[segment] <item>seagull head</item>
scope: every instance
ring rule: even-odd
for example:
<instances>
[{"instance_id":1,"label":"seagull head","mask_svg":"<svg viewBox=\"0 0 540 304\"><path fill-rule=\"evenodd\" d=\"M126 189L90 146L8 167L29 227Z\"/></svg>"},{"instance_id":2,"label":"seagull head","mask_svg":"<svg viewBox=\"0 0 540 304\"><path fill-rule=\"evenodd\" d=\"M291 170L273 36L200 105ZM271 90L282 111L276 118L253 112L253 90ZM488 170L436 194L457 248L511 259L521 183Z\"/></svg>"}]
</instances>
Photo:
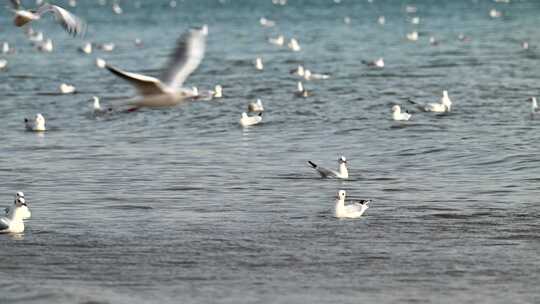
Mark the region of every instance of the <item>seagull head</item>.
<instances>
[{"instance_id":1,"label":"seagull head","mask_svg":"<svg viewBox=\"0 0 540 304\"><path fill-rule=\"evenodd\" d=\"M346 191L344 190L339 190L337 194L337 198L340 200L345 200L346 195Z\"/></svg>"},{"instance_id":2,"label":"seagull head","mask_svg":"<svg viewBox=\"0 0 540 304\"><path fill-rule=\"evenodd\" d=\"M344 156L340 156L338 159L338 163L341 164L346 164L347 162L346 158Z\"/></svg>"},{"instance_id":3,"label":"seagull head","mask_svg":"<svg viewBox=\"0 0 540 304\"><path fill-rule=\"evenodd\" d=\"M392 108L392 112L396 113L400 113L401 111L401 109L399 105L394 105Z\"/></svg>"},{"instance_id":4,"label":"seagull head","mask_svg":"<svg viewBox=\"0 0 540 304\"><path fill-rule=\"evenodd\" d=\"M28 206L27 205L27 204L24 198L22 197L18 198L16 200L16 207Z\"/></svg>"},{"instance_id":5,"label":"seagull head","mask_svg":"<svg viewBox=\"0 0 540 304\"><path fill-rule=\"evenodd\" d=\"M15 197L16 199L20 198L24 198L24 193L20 191L16 193Z\"/></svg>"}]
</instances>

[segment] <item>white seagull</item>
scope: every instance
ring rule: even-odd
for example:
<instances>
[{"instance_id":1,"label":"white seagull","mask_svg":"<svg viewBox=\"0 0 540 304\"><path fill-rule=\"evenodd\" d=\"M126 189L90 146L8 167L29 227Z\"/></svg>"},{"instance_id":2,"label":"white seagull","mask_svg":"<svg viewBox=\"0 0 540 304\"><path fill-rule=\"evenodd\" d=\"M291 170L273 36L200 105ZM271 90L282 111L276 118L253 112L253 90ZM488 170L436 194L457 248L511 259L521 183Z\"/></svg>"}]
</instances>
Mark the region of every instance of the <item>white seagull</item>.
<instances>
[{"instance_id":1,"label":"white seagull","mask_svg":"<svg viewBox=\"0 0 540 304\"><path fill-rule=\"evenodd\" d=\"M330 77L331 76L326 74L312 73L309 69L305 69L304 74L304 79L309 81L312 80L316 80L329 79Z\"/></svg>"},{"instance_id":2,"label":"white seagull","mask_svg":"<svg viewBox=\"0 0 540 304\"><path fill-rule=\"evenodd\" d=\"M533 116L536 112L537 114L538 109L538 105L536 97L531 97L527 100L530 102L531 102L531 113Z\"/></svg>"},{"instance_id":3,"label":"white seagull","mask_svg":"<svg viewBox=\"0 0 540 304\"><path fill-rule=\"evenodd\" d=\"M214 87L214 91L212 91L212 97L215 98L222 98L223 96L222 87L221 85L217 85Z\"/></svg>"},{"instance_id":4,"label":"white seagull","mask_svg":"<svg viewBox=\"0 0 540 304\"><path fill-rule=\"evenodd\" d=\"M208 33L208 28L205 24L202 28L191 29L182 35L177 44L177 46L160 79L139 74L124 71L116 68L108 64L104 67L117 76L127 81L134 86L142 96L129 100L128 104L136 107L163 107L176 105L189 98L193 97L193 90L181 88L187 78L199 65L204 57L206 40Z\"/></svg>"},{"instance_id":5,"label":"white seagull","mask_svg":"<svg viewBox=\"0 0 540 304\"><path fill-rule=\"evenodd\" d=\"M68 33L74 35L84 34L86 27L85 23L79 18L68 11L58 6L49 4L43 4L36 10L29 10L23 9L19 0L11 0L13 8L12 10L15 14L13 22L17 27L21 27L33 21L38 20L42 17L43 14L50 12L54 13L56 19Z\"/></svg>"},{"instance_id":6,"label":"white seagull","mask_svg":"<svg viewBox=\"0 0 540 304\"><path fill-rule=\"evenodd\" d=\"M369 207L370 200L361 200L357 202L351 203L353 204L345 205L346 190L339 190L337 196L335 204L334 215L337 218L360 218L363 214Z\"/></svg>"},{"instance_id":7,"label":"white seagull","mask_svg":"<svg viewBox=\"0 0 540 304\"><path fill-rule=\"evenodd\" d=\"M408 32L406 36L408 40L413 41L417 41L418 39L418 32L416 31L412 31L414 32L409 33Z\"/></svg>"},{"instance_id":8,"label":"white seagull","mask_svg":"<svg viewBox=\"0 0 540 304\"><path fill-rule=\"evenodd\" d=\"M411 117L412 115L405 111L406 112L401 112L401 107L398 105L394 105L392 108L392 114L393 120L398 121L408 121Z\"/></svg>"},{"instance_id":9,"label":"white seagull","mask_svg":"<svg viewBox=\"0 0 540 304\"><path fill-rule=\"evenodd\" d=\"M322 167L319 166L311 161L308 161L312 168L316 170L320 175L321 177L325 178L329 178L348 179L349 176L347 166L346 167L347 162L346 158L344 156L340 156L338 159L339 168L338 171L336 171Z\"/></svg>"},{"instance_id":10,"label":"white seagull","mask_svg":"<svg viewBox=\"0 0 540 304\"><path fill-rule=\"evenodd\" d=\"M91 54L92 52L92 44L90 42L86 42L84 45L79 48L79 51L85 54Z\"/></svg>"},{"instance_id":11,"label":"white seagull","mask_svg":"<svg viewBox=\"0 0 540 304\"><path fill-rule=\"evenodd\" d=\"M451 110L452 102L448 96L448 93L445 89L443 92L443 96L440 101L440 103L429 103L424 105L420 105L410 99L408 101L416 105L422 110L428 112L443 113L450 112Z\"/></svg>"},{"instance_id":12,"label":"white seagull","mask_svg":"<svg viewBox=\"0 0 540 304\"><path fill-rule=\"evenodd\" d=\"M255 68L260 71L264 69L264 65L263 64L262 59L261 57L257 57L255 61Z\"/></svg>"},{"instance_id":13,"label":"white seagull","mask_svg":"<svg viewBox=\"0 0 540 304\"><path fill-rule=\"evenodd\" d=\"M370 61L362 60L361 62L367 66L373 68L384 68L385 64L383 58L381 57L376 60L372 61Z\"/></svg>"},{"instance_id":14,"label":"white seagull","mask_svg":"<svg viewBox=\"0 0 540 304\"><path fill-rule=\"evenodd\" d=\"M71 94L76 92L76 90L75 86L64 83L62 83L59 87L60 92L63 94Z\"/></svg>"},{"instance_id":15,"label":"white seagull","mask_svg":"<svg viewBox=\"0 0 540 304\"><path fill-rule=\"evenodd\" d=\"M296 38L291 38L288 44L289 49L290 49L295 52L301 51L301 48Z\"/></svg>"},{"instance_id":16,"label":"white seagull","mask_svg":"<svg viewBox=\"0 0 540 304\"><path fill-rule=\"evenodd\" d=\"M264 110L264 108L261 99L257 99L256 102L249 103L248 107L248 111L251 112L263 112Z\"/></svg>"},{"instance_id":17,"label":"white seagull","mask_svg":"<svg viewBox=\"0 0 540 304\"><path fill-rule=\"evenodd\" d=\"M305 98L311 96L311 92L304 88L303 84L300 80L297 84L297 91L295 92L295 96Z\"/></svg>"},{"instance_id":18,"label":"white seagull","mask_svg":"<svg viewBox=\"0 0 540 304\"><path fill-rule=\"evenodd\" d=\"M35 117L34 121L32 122L27 118L24 119L25 125L26 130L29 131L42 132L46 131L45 123L45 119L42 114L38 113Z\"/></svg>"},{"instance_id":19,"label":"white seagull","mask_svg":"<svg viewBox=\"0 0 540 304\"><path fill-rule=\"evenodd\" d=\"M270 38L268 39L269 43L270 43L277 46L283 46L285 42L285 37L282 35L277 36L279 37L274 38Z\"/></svg>"},{"instance_id":20,"label":"white seagull","mask_svg":"<svg viewBox=\"0 0 540 304\"><path fill-rule=\"evenodd\" d=\"M6 62L8 61L4 59L0 59L0 70L1 70L7 67L8 62Z\"/></svg>"},{"instance_id":21,"label":"white seagull","mask_svg":"<svg viewBox=\"0 0 540 304\"><path fill-rule=\"evenodd\" d=\"M14 208L8 207L5 208L5 212L7 217L11 216L11 214L10 213L14 211L17 204L17 200L20 198L23 198L24 200L24 193L20 191L16 193L14 203ZM31 218L31 213L28 207L27 206L23 206L21 207L22 219L25 220Z\"/></svg>"},{"instance_id":22,"label":"white seagull","mask_svg":"<svg viewBox=\"0 0 540 304\"><path fill-rule=\"evenodd\" d=\"M23 233L25 228L24 225L23 217L28 214L22 208L27 206L24 198L20 197L21 198L17 198L15 204L8 214L4 217L0 218L0 233Z\"/></svg>"},{"instance_id":23,"label":"white seagull","mask_svg":"<svg viewBox=\"0 0 540 304\"><path fill-rule=\"evenodd\" d=\"M262 120L262 112L255 116L248 116L246 112L243 112L241 116L240 123L243 127L245 127L255 125L261 122Z\"/></svg>"}]
</instances>

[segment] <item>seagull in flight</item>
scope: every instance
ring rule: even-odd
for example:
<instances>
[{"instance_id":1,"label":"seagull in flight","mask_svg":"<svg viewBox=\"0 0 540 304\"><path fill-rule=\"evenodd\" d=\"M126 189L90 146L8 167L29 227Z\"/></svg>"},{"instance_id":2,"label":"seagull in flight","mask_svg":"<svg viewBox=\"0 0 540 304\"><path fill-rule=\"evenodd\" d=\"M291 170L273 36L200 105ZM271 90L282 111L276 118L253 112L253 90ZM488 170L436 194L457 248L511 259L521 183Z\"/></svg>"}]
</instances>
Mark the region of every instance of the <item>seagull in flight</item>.
<instances>
[{"instance_id":1,"label":"seagull in flight","mask_svg":"<svg viewBox=\"0 0 540 304\"><path fill-rule=\"evenodd\" d=\"M86 29L86 24L78 17L66 10L58 6L49 4L47 3L34 10L27 10L22 7L20 0L11 0L12 10L15 15L13 22L17 27L21 27L33 21L38 20L45 14L49 12L54 13L56 19L68 33L74 36L84 34Z\"/></svg>"},{"instance_id":2,"label":"seagull in flight","mask_svg":"<svg viewBox=\"0 0 540 304\"><path fill-rule=\"evenodd\" d=\"M191 89L182 88L182 86L189 75L193 73L200 64L204 56L208 28L206 24L200 28L193 28L183 34L178 41L176 48L168 62L165 69L159 78L124 71L108 64L104 65L111 73L125 80L135 87L141 96L129 100L128 104L136 108L143 107L164 107L176 105L190 98L196 97Z\"/></svg>"}]
</instances>

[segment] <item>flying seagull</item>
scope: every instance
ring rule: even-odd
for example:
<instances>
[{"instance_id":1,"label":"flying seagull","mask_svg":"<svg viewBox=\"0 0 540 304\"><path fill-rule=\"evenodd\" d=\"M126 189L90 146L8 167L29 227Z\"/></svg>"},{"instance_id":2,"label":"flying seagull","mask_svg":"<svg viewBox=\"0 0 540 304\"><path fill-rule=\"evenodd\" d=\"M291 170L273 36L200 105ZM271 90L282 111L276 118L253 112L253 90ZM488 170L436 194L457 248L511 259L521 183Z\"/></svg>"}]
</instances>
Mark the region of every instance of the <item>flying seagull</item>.
<instances>
[{"instance_id":1,"label":"flying seagull","mask_svg":"<svg viewBox=\"0 0 540 304\"><path fill-rule=\"evenodd\" d=\"M15 16L13 20L14 24L18 27L24 26L32 21L39 20L44 13L53 12L57 20L67 32L75 36L84 34L87 25L78 17L66 10L58 6L49 4L44 4L35 10L27 10L21 7L20 0L11 0L11 2Z\"/></svg>"},{"instance_id":2,"label":"flying seagull","mask_svg":"<svg viewBox=\"0 0 540 304\"><path fill-rule=\"evenodd\" d=\"M201 62L205 52L206 38L208 34L208 28L205 24L202 28L194 28L183 34L178 41L176 49L171 56L162 75L158 78L124 71L107 64L105 67L115 75L125 80L135 87L141 96L129 100L128 104L136 108L141 107L163 107L176 105L189 98L194 97L191 89L182 88L182 86L190 74L194 72Z\"/></svg>"}]
</instances>

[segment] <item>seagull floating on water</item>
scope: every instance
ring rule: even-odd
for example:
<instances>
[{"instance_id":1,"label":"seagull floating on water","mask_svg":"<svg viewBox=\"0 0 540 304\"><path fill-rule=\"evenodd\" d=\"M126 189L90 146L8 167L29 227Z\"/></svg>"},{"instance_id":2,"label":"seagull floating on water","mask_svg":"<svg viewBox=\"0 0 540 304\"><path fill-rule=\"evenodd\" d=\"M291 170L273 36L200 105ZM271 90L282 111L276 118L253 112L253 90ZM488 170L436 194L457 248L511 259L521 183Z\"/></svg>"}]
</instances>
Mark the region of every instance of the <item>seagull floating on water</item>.
<instances>
[{"instance_id":1,"label":"seagull floating on water","mask_svg":"<svg viewBox=\"0 0 540 304\"><path fill-rule=\"evenodd\" d=\"M279 37L273 38L269 38L268 40L271 44L279 46L283 46L285 42L285 37L282 35L277 36Z\"/></svg>"},{"instance_id":2,"label":"seagull floating on water","mask_svg":"<svg viewBox=\"0 0 540 304\"><path fill-rule=\"evenodd\" d=\"M339 166L338 171L333 170L322 167L319 166L311 161L308 161L312 168L316 170L320 175L321 177L325 178L329 178L348 179L349 176L347 166L347 161L345 157L343 156L338 157L338 162Z\"/></svg>"},{"instance_id":3,"label":"seagull floating on water","mask_svg":"<svg viewBox=\"0 0 540 304\"><path fill-rule=\"evenodd\" d=\"M7 217L10 217L12 212L14 211L17 204L17 200L20 198L23 198L24 200L24 193L20 191L16 193L14 203L13 209L12 207L6 207L5 209L5 213ZM25 205L26 206L22 206L20 210L21 211L22 219L25 220L31 218L31 213L28 207Z\"/></svg>"},{"instance_id":4,"label":"seagull floating on water","mask_svg":"<svg viewBox=\"0 0 540 304\"><path fill-rule=\"evenodd\" d=\"M345 205L346 191L344 190L339 190L337 196L336 203L335 201L334 216L337 218L360 218L369 207L370 200L361 200L356 202L352 202L350 205Z\"/></svg>"},{"instance_id":5,"label":"seagull floating on water","mask_svg":"<svg viewBox=\"0 0 540 304\"><path fill-rule=\"evenodd\" d=\"M373 61L369 61L363 60L360 62L371 68L384 68L385 64L383 58L381 57L376 60Z\"/></svg>"},{"instance_id":6,"label":"seagull floating on water","mask_svg":"<svg viewBox=\"0 0 540 304\"><path fill-rule=\"evenodd\" d=\"M288 44L288 48L295 52L301 51L301 48L296 38L291 38Z\"/></svg>"},{"instance_id":7,"label":"seagull floating on water","mask_svg":"<svg viewBox=\"0 0 540 304\"><path fill-rule=\"evenodd\" d=\"M62 83L59 87L61 93L64 94L71 94L76 92L76 90L75 86L64 83Z\"/></svg>"},{"instance_id":8,"label":"seagull floating on water","mask_svg":"<svg viewBox=\"0 0 540 304\"><path fill-rule=\"evenodd\" d=\"M257 57L255 61L255 68L260 71L264 69L264 66L261 58L259 57Z\"/></svg>"},{"instance_id":9,"label":"seagull floating on water","mask_svg":"<svg viewBox=\"0 0 540 304\"><path fill-rule=\"evenodd\" d=\"M24 232L25 226L24 228L24 223L23 219L27 212L22 208L27 206L25 199L21 197L17 198L15 204L8 214L4 217L0 218L0 233L20 233Z\"/></svg>"},{"instance_id":10,"label":"seagull floating on water","mask_svg":"<svg viewBox=\"0 0 540 304\"><path fill-rule=\"evenodd\" d=\"M275 21L267 19L268 18L262 17L259 20L259 24L260 22L261 26L266 27L271 27L275 26Z\"/></svg>"},{"instance_id":11,"label":"seagull floating on water","mask_svg":"<svg viewBox=\"0 0 540 304\"><path fill-rule=\"evenodd\" d=\"M85 23L75 15L64 9L58 6L49 4L44 4L36 10L27 10L23 9L19 0L11 0L13 8L12 10L15 14L13 22L17 27L21 27L33 21L38 20L46 13L50 12L54 13L56 19L68 33L74 35L84 34L86 27Z\"/></svg>"},{"instance_id":12,"label":"seagull floating on water","mask_svg":"<svg viewBox=\"0 0 540 304\"><path fill-rule=\"evenodd\" d=\"M92 44L90 42L86 42L84 45L79 48L79 52L80 51L85 54L91 54L92 52Z\"/></svg>"},{"instance_id":13,"label":"seagull floating on water","mask_svg":"<svg viewBox=\"0 0 540 304\"><path fill-rule=\"evenodd\" d=\"M96 58L96 66L100 68L105 68L106 66L106 61L101 58Z\"/></svg>"},{"instance_id":14,"label":"seagull floating on water","mask_svg":"<svg viewBox=\"0 0 540 304\"><path fill-rule=\"evenodd\" d=\"M256 102L249 103L248 107L248 111L251 112L263 112L264 110L264 108L261 99L257 99Z\"/></svg>"},{"instance_id":15,"label":"seagull floating on water","mask_svg":"<svg viewBox=\"0 0 540 304\"><path fill-rule=\"evenodd\" d=\"M97 45L98 49L99 49L106 52L112 52L115 48L115 44L111 42L112 43L107 43L99 44Z\"/></svg>"},{"instance_id":16,"label":"seagull floating on water","mask_svg":"<svg viewBox=\"0 0 540 304\"><path fill-rule=\"evenodd\" d=\"M325 74L313 73L308 69L307 68L304 72L304 79L309 81L312 80L318 80L329 79L330 77L330 75Z\"/></svg>"},{"instance_id":17,"label":"seagull floating on water","mask_svg":"<svg viewBox=\"0 0 540 304\"><path fill-rule=\"evenodd\" d=\"M408 121L411 117L412 115L405 111L406 112L401 112L401 107L398 105L394 105L392 108L392 114L393 120L398 121Z\"/></svg>"},{"instance_id":18,"label":"seagull floating on water","mask_svg":"<svg viewBox=\"0 0 540 304\"><path fill-rule=\"evenodd\" d=\"M452 102L450 99L446 90L443 90L443 95L440 101L440 103L429 103L424 105L420 105L410 99L409 100L411 103L416 105L422 110L428 112L444 113L452 111L451 110Z\"/></svg>"},{"instance_id":19,"label":"seagull floating on water","mask_svg":"<svg viewBox=\"0 0 540 304\"><path fill-rule=\"evenodd\" d=\"M297 91L295 92L295 96L305 98L311 96L311 92L304 88L303 84L300 80L297 84Z\"/></svg>"},{"instance_id":20,"label":"seagull floating on water","mask_svg":"<svg viewBox=\"0 0 540 304\"><path fill-rule=\"evenodd\" d=\"M8 63L7 60L3 59L0 59L0 70L2 70L6 68Z\"/></svg>"},{"instance_id":21,"label":"seagull floating on water","mask_svg":"<svg viewBox=\"0 0 540 304\"><path fill-rule=\"evenodd\" d=\"M248 116L246 112L243 112L241 116L241 118L239 122L244 127L255 125L261 122L262 120L262 112L255 116Z\"/></svg>"},{"instance_id":22,"label":"seagull floating on water","mask_svg":"<svg viewBox=\"0 0 540 304\"><path fill-rule=\"evenodd\" d=\"M127 101L129 105L136 107L158 107L173 106L193 97L192 91L181 87L189 75L198 67L204 56L206 40L208 33L208 28L205 24L202 28L191 29L182 35L178 42L175 50L160 79L139 74L124 71L107 64L104 66L113 74L127 81L134 86L142 96Z\"/></svg>"},{"instance_id":23,"label":"seagull floating on water","mask_svg":"<svg viewBox=\"0 0 540 304\"><path fill-rule=\"evenodd\" d=\"M31 121L27 118L24 119L25 125L26 130L29 131L42 132L46 131L45 123L45 119L41 113L37 113L35 117L34 121Z\"/></svg>"},{"instance_id":24,"label":"seagull floating on water","mask_svg":"<svg viewBox=\"0 0 540 304\"><path fill-rule=\"evenodd\" d=\"M223 96L222 87L221 85L217 85L214 87L214 91L212 93L212 97L215 98L222 98Z\"/></svg>"},{"instance_id":25,"label":"seagull floating on water","mask_svg":"<svg viewBox=\"0 0 540 304\"><path fill-rule=\"evenodd\" d=\"M377 21L380 25L384 25L386 20L385 21L385 17L383 16L379 16L377 20Z\"/></svg>"},{"instance_id":26,"label":"seagull floating on water","mask_svg":"<svg viewBox=\"0 0 540 304\"><path fill-rule=\"evenodd\" d=\"M538 105L536 97L531 97L527 100L530 102L531 102L531 114L533 115L537 113L538 109Z\"/></svg>"},{"instance_id":27,"label":"seagull floating on water","mask_svg":"<svg viewBox=\"0 0 540 304\"><path fill-rule=\"evenodd\" d=\"M418 36L419 36L417 31L414 31L410 33L407 33L406 38L411 41L416 41L418 40Z\"/></svg>"},{"instance_id":28,"label":"seagull floating on water","mask_svg":"<svg viewBox=\"0 0 540 304\"><path fill-rule=\"evenodd\" d=\"M49 53L53 51L54 49L54 47L52 39L47 39L42 42L38 43L37 44L37 49L42 52L46 52Z\"/></svg>"}]
</instances>

